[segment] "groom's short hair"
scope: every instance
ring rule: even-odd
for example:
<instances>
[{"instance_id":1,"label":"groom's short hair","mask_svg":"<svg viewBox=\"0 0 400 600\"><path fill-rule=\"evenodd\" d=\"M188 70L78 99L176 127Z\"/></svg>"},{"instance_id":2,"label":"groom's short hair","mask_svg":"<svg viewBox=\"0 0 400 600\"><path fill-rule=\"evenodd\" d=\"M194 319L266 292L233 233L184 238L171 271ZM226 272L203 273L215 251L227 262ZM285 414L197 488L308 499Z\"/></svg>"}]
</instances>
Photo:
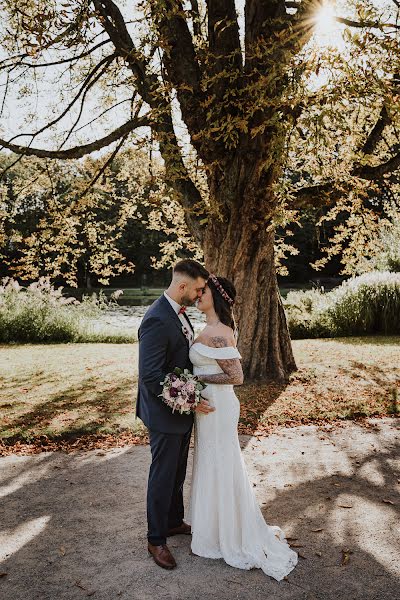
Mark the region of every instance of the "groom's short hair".
<instances>
[{"instance_id":1,"label":"groom's short hair","mask_svg":"<svg viewBox=\"0 0 400 600\"><path fill-rule=\"evenodd\" d=\"M176 263L173 268L173 274L178 273L184 274L188 276L193 279L197 279L199 276L207 280L209 276L209 272L198 262L192 259L183 259Z\"/></svg>"}]
</instances>

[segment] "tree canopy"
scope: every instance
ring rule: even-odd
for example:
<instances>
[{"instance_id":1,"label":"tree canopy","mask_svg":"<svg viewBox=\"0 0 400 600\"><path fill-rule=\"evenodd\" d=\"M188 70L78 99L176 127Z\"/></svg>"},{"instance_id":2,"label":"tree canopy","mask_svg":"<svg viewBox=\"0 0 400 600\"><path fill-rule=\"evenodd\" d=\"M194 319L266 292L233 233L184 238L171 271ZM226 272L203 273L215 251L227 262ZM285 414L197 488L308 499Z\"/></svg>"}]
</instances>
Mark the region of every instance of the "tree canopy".
<instances>
[{"instance_id":1,"label":"tree canopy","mask_svg":"<svg viewBox=\"0 0 400 600\"><path fill-rule=\"evenodd\" d=\"M14 134L0 137L0 145L16 154L56 159L78 158L112 144L116 155L124 145L142 143L145 135L164 160L166 186L183 209L186 226L203 251L207 267L233 280L238 291L237 308L242 325L241 348L247 374L261 376L271 372L284 379L295 366L276 280L276 227L296 219L306 207L320 208L324 218L336 218L339 212L349 215L350 228L366 226L382 213L381 190L394 195L400 161L399 128L399 2L395 0L337 0L332 23L342 29L323 44L315 36L325 0L246 0L244 6L231 0L145 0L135 1L123 0L0 0L3 18L0 43L3 53L0 65L4 85L3 114L16 97L29 101L27 119L14 128ZM52 95L52 110L43 110L42 88ZM340 236L333 241L336 249L340 243ZM349 239L342 230L342 240Z\"/></svg>"}]
</instances>

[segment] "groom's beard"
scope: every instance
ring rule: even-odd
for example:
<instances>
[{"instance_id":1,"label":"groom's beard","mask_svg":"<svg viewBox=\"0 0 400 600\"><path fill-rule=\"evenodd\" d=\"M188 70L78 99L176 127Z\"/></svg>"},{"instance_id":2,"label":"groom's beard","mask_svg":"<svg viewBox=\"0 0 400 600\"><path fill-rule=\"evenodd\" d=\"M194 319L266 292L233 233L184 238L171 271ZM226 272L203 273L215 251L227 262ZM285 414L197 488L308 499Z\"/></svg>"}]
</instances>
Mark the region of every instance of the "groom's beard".
<instances>
[{"instance_id":1,"label":"groom's beard","mask_svg":"<svg viewBox=\"0 0 400 600\"><path fill-rule=\"evenodd\" d=\"M181 300L181 305L188 307L193 306L198 299L198 297L197 297L193 300L190 298L184 296Z\"/></svg>"}]
</instances>

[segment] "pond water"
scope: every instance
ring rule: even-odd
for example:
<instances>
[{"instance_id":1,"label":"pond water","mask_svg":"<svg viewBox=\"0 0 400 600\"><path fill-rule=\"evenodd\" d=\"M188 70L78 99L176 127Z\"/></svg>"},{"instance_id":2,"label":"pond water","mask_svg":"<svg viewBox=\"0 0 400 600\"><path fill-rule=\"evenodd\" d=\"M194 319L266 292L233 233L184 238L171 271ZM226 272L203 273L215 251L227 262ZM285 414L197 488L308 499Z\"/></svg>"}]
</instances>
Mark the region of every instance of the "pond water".
<instances>
[{"instance_id":1,"label":"pond water","mask_svg":"<svg viewBox=\"0 0 400 600\"><path fill-rule=\"evenodd\" d=\"M130 335L131 334L136 335L142 319L149 306L118 306L106 309L98 319L91 320L92 329L96 331L106 330L116 334L121 333ZM205 316L195 307L188 307L187 314L195 330L196 336L205 324Z\"/></svg>"}]
</instances>

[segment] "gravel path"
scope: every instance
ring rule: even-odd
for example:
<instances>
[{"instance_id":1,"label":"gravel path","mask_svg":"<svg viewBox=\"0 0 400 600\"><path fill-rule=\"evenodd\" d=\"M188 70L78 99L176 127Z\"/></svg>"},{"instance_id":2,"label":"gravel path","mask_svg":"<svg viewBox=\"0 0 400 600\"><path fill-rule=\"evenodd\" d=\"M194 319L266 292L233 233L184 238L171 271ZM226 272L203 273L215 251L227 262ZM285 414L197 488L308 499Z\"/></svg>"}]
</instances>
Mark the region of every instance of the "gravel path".
<instances>
[{"instance_id":1,"label":"gravel path","mask_svg":"<svg viewBox=\"0 0 400 600\"><path fill-rule=\"evenodd\" d=\"M241 437L245 461L266 521L280 526L301 554L297 567L280 583L257 570L243 571L232 568L220 560L203 559L190 553L190 538L184 535L170 538L170 545L179 567L171 572L160 569L146 553L145 496L150 453L147 445L66 454L58 452L27 456L0 457L0 597L9 600L74 600L90 596L98 600L125 599L202 600L220 599L317 600L393 600L400 598L400 419L369 419L367 427L348 421L338 428L309 426L280 429L266 438ZM186 487L187 500L191 475L190 459Z\"/></svg>"}]
</instances>

